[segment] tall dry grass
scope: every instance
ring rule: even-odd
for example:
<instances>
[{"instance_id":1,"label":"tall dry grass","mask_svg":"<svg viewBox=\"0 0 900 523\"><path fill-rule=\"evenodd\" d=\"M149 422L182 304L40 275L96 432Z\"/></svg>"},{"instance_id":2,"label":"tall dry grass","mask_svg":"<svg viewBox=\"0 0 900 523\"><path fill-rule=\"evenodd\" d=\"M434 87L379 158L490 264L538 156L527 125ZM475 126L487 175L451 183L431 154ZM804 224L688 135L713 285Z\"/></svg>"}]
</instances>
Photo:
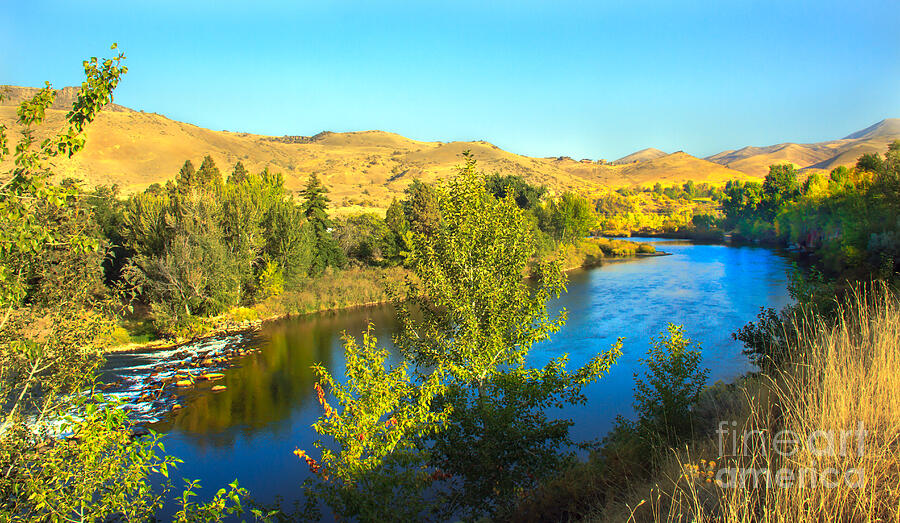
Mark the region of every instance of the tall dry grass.
<instances>
[{"instance_id":1,"label":"tall dry grass","mask_svg":"<svg viewBox=\"0 0 900 523\"><path fill-rule=\"evenodd\" d=\"M757 522L850 521L900 521L900 301L885 285L877 284L857 290L839 310L837 321L831 327L813 314L805 314L791 327L799 342L787 366L765 378L746 397L742 407L723 420L728 431L687 450L673 452L668 481L661 481L648 498L636 504L625 514L629 520Z\"/></svg>"}]
</instances>

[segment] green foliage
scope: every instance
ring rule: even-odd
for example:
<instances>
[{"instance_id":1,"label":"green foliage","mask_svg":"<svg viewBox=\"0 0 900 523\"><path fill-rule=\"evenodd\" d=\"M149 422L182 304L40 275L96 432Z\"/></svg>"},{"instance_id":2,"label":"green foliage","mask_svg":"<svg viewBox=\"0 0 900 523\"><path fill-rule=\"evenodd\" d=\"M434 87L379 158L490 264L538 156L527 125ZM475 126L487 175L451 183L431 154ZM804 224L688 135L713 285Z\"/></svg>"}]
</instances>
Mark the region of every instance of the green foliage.
<instances>
[{"instance_id":1,"label":"green foliage","mask_svg":"<svg viewBox=\"0 0 900 523\"><path fill-rule=\"evenodd\" d=\"M692 436L692 407L697 401L706 382L708 370L700 367L702 357L699 346L693 346L690 339L684 337L684 328L670 323L667 327L668 337L653 338L646 358L640 361L646 368L644 376L635 375L635 410L638 415L637 426L644 437L672 446Z\"/></svg>"},{"instance_id":2,"label":"green foliage","mask_svg":"<svg viewBox=\"0 0 900 523\"><path fill-rule=\"evenodd\" d=\"M237 161L234 166L231 174L229 175L228 182L235 183L239 183L245 180L250 174L242 163L243 162Z\"/></svg>"},{"instance_id":3,"label":"green foliage","mask_svg":"<svg viewBox=\"0 0 900 523\"><path fill-rule=\"evenodd\" d=\"M95 207L82 203L76 183L52 184L48 160L59 155L71 156L84 147L84 128L104 105L112 101L112 93L125 71L122 54L113 59L84 61L86 79L66 119L66 129L46 139L34 150L34 126L40 125L55 96L49 85L19 106L17 114L22 136L15 148L13 169L0 188L0 304L3 310L0 320L0 521L90 521L151 519L168 489L166 481L162 494L152 492L148 475L167 474L177 460L166 455L157 435L135 439L124 410L100 396L86 396L84 390L92 390L95 371L103 363L102 349L109 343L114 327L107 298L97 287L103 275L99 254L101 230L116 223L118 210L110 205L110 194L97 191ZM9 153L5 127L0 128L0 159ZM228 509L218 505L203 513L216 520Z\"/></svg>"},{"instance_id":4,"label":"green foliage","mask_svg":"<svg viewBox=\"0 0 900 523\"><path fill-rule=\"evenodd\" d=\"M186 486L178 501L180 509L173 517L173 522L180 523L221 521L230 516L240 516L245 512L241 501L248 496L248 491L240 487L236 480L228 485L228 489L222 488L218 490L211 500L205 503L200 503L191 500L198 495L195 491L200 488L199 481L185 480ZM276 515L277 511L272 511L265 514L255 508L252 512L255 519L265 521L269 518Z\"/></svg>"},{"instance_id":5,"label":"green foliage","mask_svg":"<svg viewBox=\"0 0 900 523\"><path fill-rule=\"evenodd\" d=\"M124 270L125 277L137 295L150 304L156 320L163 330L173 333L192 323L191 316L218 314L242 302L270 297L283 291L285 281L307 275L313 261L314 230L284 188L282 176L265 170L261 173L233 176L223 185L214 163L208 156L197 173L187 161L175 182L162 191L147 191L128 199L123 218L125 243L135 255Z\"/></svg>"},{"instance_id":6,"label":"green foliage","mask_svg":"<svg viewBox=\"0 0 900 523\"><path fill-rule=\"evenodd\" d=\"M394 199L386 211L385 224L388 229L383 246L383 255L388 262L395 265L404 264L409 252L409 241L411 235L408 221L405 214L402 203Z\"/></svg>"},{"instance_id":7,"label":"green foliage","mask_svg":"<svg viewBox=\"0 0 900 523\"><path fill-rule=\"evenodd\" d=\"M72 407L81 414L77 419L68 415L63 417L58 431L65 438L55 438L49 433L42 433L43 440L31 445L27 444L33 435L18 440L21 445L16 449L25 455L17 459L4 455L2 462L19 464L0 477L0 519L16 521L95 521L115 517L131 521L149 519L162 504L165 494L172 487L166 482L162 491L153 492L148 477L153 474L161 474L167 478L169 469L175 467L179 460L166 456L158 457L156 452L165 451L158 435L152 433L147 437L133 438L125 412L100 396L81 399Z\"/></svg>"},{"instance_id":8,"label":"green foliage","mask_svg":"<svg viewBox=\"0 0 900 523\"><path fill-rule=\"evenodd\" d=\"M552 319L546 309L545 301L564 290L564 276L556 263L545 263L533 269L536 284L531 288L524 280L534 249L529 237L526 217L510 196L500 201L489 194L471 156L466 156L466 164L455 177L434 189L443 225L435 231L413 232L408 263L421 281L421 289L415 284L410 292L417 314L423 314L423 322L413 321L410 304L400 304L401 317L406 323L402 346L409 357L422 366L444 365L450 374L465 382L481 382L504 365L520 365L531 346L559 328L564 317Z\"/></svg>"},{"instance_id":9,"label":"green foliage","mask_svg":"<svg viewBox=\"0 0 900 523\"><path fill-rule=\"evenodd\" d=\"M407 282L408 300L395 301L403 327L395 341L415 374L407 378L405 362L396 370L382 370L387 356L367 334L362 347L347 339L348 384L339 386L322 370L318 371L344 409L338 414L320 397L325 413L315 429L337 440L341 450L338 454L322 447L322 461L300 454L320 477L316 491L338 514L387 518L421 517L429 513L423 489L439 478L429 495L440 517L499 515L509 512L517 495L560 467L572 457L566 450L570 420L552 420L546 409L584 401L583 387L605 373L620 354L620 342L573 373L565 370L565 355L536 370L525 366L525 358L531 346L559 328L565 316L551 317L546 307L547 300L564 290L564 276L556 262L532 263L535 250L532 222L510 193L498 201L488 190L472 156L465 154L466 163L455 177L435 186L418 185L411 191L409 213L393 213L387 223L402 235L409 249L406 261L418 279ZM416 430L402 430L398 440L384 425L391 412L400 428L407 424Z\"/></svg>"},{"instance_id":10,"label":"green foliage","mask_svg":"<svg viewBox=\"0 0 900 523\"><path fill-rule=\"evenodd\" d=\"M336 222L333 233L335 240L348 259L353 260L362 265L374 265L383 262L387 256L396 251L396 246L390 230L385 220L372 213L367 213L347 217Z\"/></svg>"},{"instance_id":11,"label":"green foliage","mask_svg":"<svg viewBox=\"0 0 900 523\"><path fill-rule=\"evenodd\" d=\"M535 186L528 183L521 176L515 175L509 175L503 176L499 174L494 174L486 177L485 182L486 190L499 200L504 198L510 193L519 207L524 210L531 210L536 208L547 190L545 186Z\"/></svg>"},{"instance_id":12,"label":"green foliage","mask_svg":"<svg viewBox=\"0 0 900 523\"><path fill-rule=\"evenodd\" d=\"M319 439L314 445L322 452L319 461L299 449L294 453L305 462L318 479L306 483L308 498L323 501L342 518L366 521L409 520L421 518L426 511L421 492L430 482L432 476L425 471L427 454L417 447L418 441L435 433L447 419L449 408L433 409L432 404L443 389L441 382L444 373L438 367L419 383L414 383L405 363L393 368L387 366L389 351L378 347L370 324L360 346L352 336L344 336L347 385L339 384L323 366L313 367L319 381L315 386L324 413L313 426L319 434L327 435L337 443L338 451ZM332 408L326 398L326 390L339 401L339 409Z\"/></svg>"},{"instance_id":13,"label":"green foliage","mask_svg":"<svg viewBox=\"0 0 900 523\"><path fill-rule=\"evenodd\" d=\"M891 279L897 271L898 258L894 239L900 224L900 143L895 142L888 149L883 159L876 153L861 156L855 168L838 167L831 172L827 179L812 174L799 188L796 171L789 165L774 165L762 186L729 181L723 206L727 219L727 225L746 238L796 244L803 252L816 255L826 270L835 273L853 271Z\"/></svg>"},{"instance_id":14,"label":"green foliage","mask_svg":"<svg viewBox=\"0 0 900 523\"><path fill-rule=\"evenodd\" d=\"M271 260L266 260L262 266L257 277L257 297L264 299L282 294L284 290L284 281L283 272L279 265Z\"/></svg>"},{"instance_id":15,"label":"green foliage","mask_svg":"<svg viewBox=\"0 0 900 523\"><path fill-rule=\"evenodd\" d=\"M435 233L441 227L441 215L438 202L438 197L434 187L415 179L405 190L405 198L402 203L404 215L409 229L417 233L427 235Z\"/></svg>"},{"instance_id":16,"label":"green foliage","mask_svg":"<svg viewBox=\"0 0 900 523\"><path fill-rule=\"evenodd\" d=\"M740 219L750 219L758 217L757 210L762 200L762 187L760 183L753 182L730 181L726 184L725 193L725 197L722 202L723 211L731 227Z\"/></svg>"},{"instance_id":17,"label":"green foliage","mask_svg":"<svg viewBox=\"0 0 900 523\"><path fill-rule=\"evenodd\" d=\"M569 429L573 423L570 419L553 419L546 414L548 410L586 402L583 388L605 374L621 354L621 339L609 351L599 354L575 372L566 371L567 355L554 359L541 369L519 367L494 373L477 388L457 382L450 386L444 396L444 404L452 407L448 425L436 435L431 449L432 465L452 479L452 483L446 485L439 512L447 518L459 511L467 518L476 518L484 514L502 517L511 513L520 496L575 461Z\"/></svg>"},{"instance_id":18,"label":"green foliage","mask_svg":"<svg viewBox=\"0 0 900 523\"><path fill-rule=\"evenodd\" d=\"M310 272L314 274L321 272L324 268L329 266L342 267L346 264L346 258L332 236L331 231L332 224L327 213L327 205L329 201L326 195L328 191L321 183L316 175L312 173L306 186L301 194L304 200L302 206L303 213L314 231L315 241L312 258Z\"/></svg>"},{"instance_id":19,"label":"green foliage","mask_svg":"<svg viewBox=\"0 0 900 523\"><path fill-rule=\"evenodd\" d=\"M766 176L761 189L762 199L761 203L758 207L759 216L764 220L772 220L786 203L796 199L800 194L797 173L792 164L771 165L769 172Z\"/></svg>"},{"instance_id":20,"label":"green foliage","mask_svg":"<svg viewBox=\"0 0 900 523\"><path fill-rule=\"evenodd\" d=\"M549 200L539 210L537 214L541 230L548 232L557 242L571 243L586 236L597 223L591 205L587 199L567 191L558 198Z\"/></svg>"}]
</instances>

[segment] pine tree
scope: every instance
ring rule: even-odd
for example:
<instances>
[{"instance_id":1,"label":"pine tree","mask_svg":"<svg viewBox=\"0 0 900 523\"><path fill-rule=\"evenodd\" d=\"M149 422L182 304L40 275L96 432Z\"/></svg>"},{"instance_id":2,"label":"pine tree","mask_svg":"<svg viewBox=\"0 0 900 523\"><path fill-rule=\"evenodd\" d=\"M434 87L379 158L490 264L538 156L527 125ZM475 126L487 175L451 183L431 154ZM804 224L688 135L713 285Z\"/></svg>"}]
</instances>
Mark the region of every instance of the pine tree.
<instances>
[{"instance_id":1,"label":"pine tree","mask_svg":"<svg viewBox=\"0 0 900 523\"><path fill-rule=\"evenodd\" d=\"M190 160L186 160L176 178L176 182L178 186L189 187L195 184L197 179L195 168Z\"/></svg>"},{"instance_id":2,"label":"pine tree","mask_svg":"<svg viewBox=\"0 0 900 523\"><path fill-rule=\"evenodd\" d=\"M243 165L239 160L234 166L231 174L228 181L232 183L240 183L248 177L249 173Z\"/></svg>"},{"instance_id":3,"label":"pine tree","mask_svg":"<svg viewBox=\"0 0 900 523\"><path fill-rule=\"evenodd\" d=\"M327 206L330 201L327 196L327 191L314 172L302 192L304 202L302 208L307 221L312 225L315 235L315 247L310 271L315 274L328 266L343 267L346 263L346 257L335 241L330 231L332 224L327 213Z\"/></svg>"},{"instance_id":4,"label":"pine tree","mask_svg":"<svg viewBox=\"0 0 900 523\"><path fill-rule=\"evenodd\" d=\"M220 188L222 184L222 180L221 173L210 155L206 155L200 167L196 172L196 176L198 184L205 189L216 188Z\"/></svg>"}]
</instances>

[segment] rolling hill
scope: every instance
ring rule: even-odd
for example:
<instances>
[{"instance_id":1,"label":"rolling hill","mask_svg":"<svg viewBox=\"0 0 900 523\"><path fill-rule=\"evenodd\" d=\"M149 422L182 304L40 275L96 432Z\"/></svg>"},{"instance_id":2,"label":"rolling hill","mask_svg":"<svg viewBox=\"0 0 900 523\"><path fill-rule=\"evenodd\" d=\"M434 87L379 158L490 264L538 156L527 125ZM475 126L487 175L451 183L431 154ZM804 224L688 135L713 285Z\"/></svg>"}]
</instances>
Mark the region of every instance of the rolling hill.
<instances>
[{"instance_id":1,"label":"rolling hill","mask_svg":"<svg viewBox=\"0 0 900 523\"><path fill-rule=\"evenodd\" d=\"M415 178L428 182L451 174L461 162L461 152L470 149L484 171L520 175L532 183L546 185L554 194L569 190L588 195L603 193L618 187L681 184L686 181L722 183L730 179L744 179L764 177L770 163L789 160L801 166L826 169L841 163L852 164L862 152L881 151L897 136L900 120L887 120L844 139L820 144L793 144L728 151L702 160L680 151L670 154L649 147L611 163L562 157L537 158L511 153L485 141L447 142L425 142L382 131L344 132L322 132L313 136L270 136L207 129L158 115L113 105L88 126L86 149L73 158L58 162L54 172L83 180L89 186L117 183L126 195L173 178L187 158L197 165L209 153L224 174L238 161L254 172L266 167L283 173L288 190L302 189L310 173L317 173L329 189L333 207L342 214L367 209L384 209ZM15 144L15 116L17 103L37 91L33 88L0 86L9 96L0 103L0 123L9 126ZM48 128L59 129L76 93L76 88L59 89L55 105L47 113ZM6 159L0 168L7 171L12 161Z\"/></svg>"},{"instance_id":2,"label":"rolling hill","mask_svg":"<svg viewBox=\"0 0 900 523\"><path fill-rule=\"evenodd\" d=\"M667 153L655 148L646 148L635 152L618 159L610 163L614 165L618 165L651 160L665 156Z\"/></svg>"},{"instance_id":3,"label":"rolling hill","mask_svg":"<svg viewBox=\"0 0 900 523\"><path fill-rule=\"evenodd\" d=\"M829 171L840 165L852 166L861 155L874 152L884 153L890 143L900 138L900 119L884 119L867 128L849 135L842 139L808 144L785 143L764 147L745 147L741 149L721 152L705 159L748 174L755 177L764 176L768 171L769 165L780 163L792 163L800 169Z\"/></svg>"}]
</instances>

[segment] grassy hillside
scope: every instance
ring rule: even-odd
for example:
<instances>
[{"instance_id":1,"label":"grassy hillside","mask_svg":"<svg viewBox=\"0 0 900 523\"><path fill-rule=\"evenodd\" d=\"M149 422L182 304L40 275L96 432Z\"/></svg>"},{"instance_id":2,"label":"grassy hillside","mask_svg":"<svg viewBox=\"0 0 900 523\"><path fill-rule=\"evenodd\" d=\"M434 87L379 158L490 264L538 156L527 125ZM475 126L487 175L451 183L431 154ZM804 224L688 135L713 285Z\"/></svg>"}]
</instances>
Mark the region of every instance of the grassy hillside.
<instances>
[{"instance_id":1,"label":"grassy hillside","mask_svg":"<svg viewBox=\"0 0 900 523\"><path fill-rule=\"evenodd\" d=\"M809 144L784 143L765 147L745 147L739 150L725 151L705 159L757 177L764 176L768 171L769 165L780 163L792 163L802 169L829 171L841 165L854 165L859 156L868 153L883 152L891 142L900 138L900 119L886 119L870 127L849 135L843 139Z\"/></svg>"},{"instance_id":2,"label":"grassy hillside","mask_svg":"<svg viewBox=\"0 0 900 523\"><path fill-rule=\"evenodd\" d=\"M117 106L113 110L103 112L88 130L87 146L81 154L57 165L57 173L83 179L88 185L117 184L127 193L139 191L154 183L163 183L174 176L187 158L198 165L204 155L210 154L224 173L240 160L251 172L267 167L283 173L289 190L301 188L310 173L317 173L330 190L333 206L342 213L368 208L383 209L415 178L431 181L454 171L464 150L471 150L484 171L520 175L530 182L545 185L554 193L571 190L587 195L607 192L610 188L654 183L679 184L687 180L721 182L733 178L745 177L742 173L681 153L625 165L611 165L587 160L577 161L568 157L536 158L511 153L487 142L421 142L388 132L374 131L339 133L324 132L313 136L289 136L277 137L225 131L216 131L169 119L159 114L140 112ZM36 90L27 88L10 88L10 98L0 106L0 123L13 127L16 103ZM67 105L71 104L70 88L60 91L55 109L47 112L50 123L61 126Z\"/></svg>"},{"instance_id":3,"label":"grassy hillside","mask_svg":"<svg viewBox=\"0 0 900 523\"><path fill-rule=\"evenodd\" d=\"M666 156L667 153L655 148L646 148L635 152L618 159L610 163L614 165L625 164L650 160Z\"/></svg>"}]
</instances>

